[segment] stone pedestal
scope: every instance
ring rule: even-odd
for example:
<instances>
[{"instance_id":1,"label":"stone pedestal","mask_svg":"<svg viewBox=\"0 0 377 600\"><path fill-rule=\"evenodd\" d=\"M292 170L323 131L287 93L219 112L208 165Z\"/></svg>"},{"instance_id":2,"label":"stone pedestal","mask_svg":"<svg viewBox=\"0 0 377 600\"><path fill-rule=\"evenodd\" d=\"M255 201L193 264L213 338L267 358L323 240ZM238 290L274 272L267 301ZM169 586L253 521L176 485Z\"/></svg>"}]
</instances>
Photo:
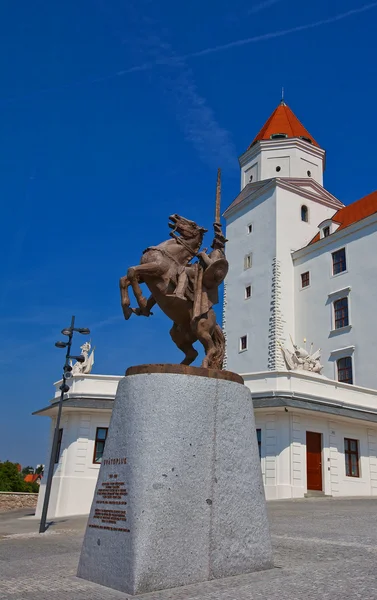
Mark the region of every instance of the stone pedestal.
<instances>
[{"instance_id":1,"label":"stone pedestal","mask_svg":"<svg viewBox=\"0 0 377 600\"><path fill-rule=\"evenodd\" d=\"M250 392L239 376L232 373L175 365L144 365L130 369L119 384L102 462L79 563L78 576L130 594L144 593L268 568L272 567L272 554Z\"/></svg>"}]
</instances>

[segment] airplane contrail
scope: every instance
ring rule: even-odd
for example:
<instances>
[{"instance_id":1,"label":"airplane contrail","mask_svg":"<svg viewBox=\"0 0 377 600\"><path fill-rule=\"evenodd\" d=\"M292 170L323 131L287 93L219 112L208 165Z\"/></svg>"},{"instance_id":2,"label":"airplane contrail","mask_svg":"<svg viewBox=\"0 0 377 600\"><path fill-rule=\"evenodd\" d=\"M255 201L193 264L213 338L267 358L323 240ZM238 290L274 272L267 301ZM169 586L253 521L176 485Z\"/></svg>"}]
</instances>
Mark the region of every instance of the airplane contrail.
<instances>
[{"instance_id":1,"label":"airplane contrail","mask_svg":"<svg viewBox=\"0 0 377 600\"><path fill-rule=\"evenodd\" d=\"M377 7L377 2L372 2L361 7L349 10L349 11L324 19L292 28L259 35L230 42L226 44L215 46L187 54L182 57L184 59L198 57L214 53L249 44L270 39L281 37L294 33L315 28L342 20L352 16L372 9Z\"/></svg>"},{"instance_id":2,"label":"airplane contrail","mask_svg":"<svg viewBox=\"0 0 377 600\"><path fill-rule=\"evenodd\" d=\"M350 17L370 10L377 7L377 1L373 1L358 8L352 9L325 19L283 30L272 32L238 40L224 44L211 47L179 56L175 57L173 61L185 60L191 58L195 58L258 42L281 37L303 31L334 23L346 19ZM19 97L4 99L1 101L3 104L42 94L83 85L103 82L115 78L142 71L149 70L158 65L168 65L172 63L169 59L165 59L151 61L102 76L93 77L53 87L41 89Z\"/></svg>"}]
</instances>

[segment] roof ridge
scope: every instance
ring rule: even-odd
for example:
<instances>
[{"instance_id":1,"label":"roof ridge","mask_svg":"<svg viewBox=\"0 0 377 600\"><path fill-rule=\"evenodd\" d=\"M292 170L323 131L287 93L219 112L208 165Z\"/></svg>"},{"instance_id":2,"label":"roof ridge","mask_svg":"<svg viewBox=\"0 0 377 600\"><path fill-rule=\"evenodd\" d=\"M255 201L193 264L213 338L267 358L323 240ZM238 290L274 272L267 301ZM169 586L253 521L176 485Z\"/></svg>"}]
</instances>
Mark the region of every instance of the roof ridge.
<instances>
[{"instance_id":1,"label":"roof ridge","mask_svg":"<svg viewBox=\"0 0 377 600\"><path fill-rule=\"evenodd\" d=\"M291 113L294 117L295 116L293 112L291 110L286 104L283 108L286 115L287 119L292 131L292 135L293 133L293 125L291 121ZM297 117L296 119L298 120Z\"/></svg>"}]
</instances>

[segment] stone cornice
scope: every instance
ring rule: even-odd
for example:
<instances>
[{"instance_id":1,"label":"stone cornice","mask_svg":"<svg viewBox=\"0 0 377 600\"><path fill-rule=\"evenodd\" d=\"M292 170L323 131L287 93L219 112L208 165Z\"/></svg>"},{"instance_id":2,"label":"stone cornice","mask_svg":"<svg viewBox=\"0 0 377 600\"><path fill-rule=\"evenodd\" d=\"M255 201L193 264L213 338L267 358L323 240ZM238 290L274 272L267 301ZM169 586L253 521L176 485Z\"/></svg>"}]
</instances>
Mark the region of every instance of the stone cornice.
<instances>
[{"instance_id":1,"label":"stone cornice","mask_svg":"<svg viewBox=\"0 0 377 600\"><path fill-rule=\"evenodd\" d=\"M112 410L113 407L114 397L106 399L102 398L95 399L95 398L77 398L67 398L63 400L63 404L62 406L63 412L69 410ZM41 416L52 416L57 414L59 402L56 401L49 405L33 412L32 415Z\"/></svg>"},{"instance_id":2,"label":"stone cornice","mask_svg":"<svg viewBox=\"0 0 377 600\"><path fill-rule=\"evenodd\" d=\"M351 290L351 286L348 285L343 288L336 290L332 292L328 293L328 298L330 298L330 299L336 296L343 295L348 295Z\"/></svg>"},{"instance_id":3,"label":"stone cornice","mask_svg":"<svg viewBox=\"0 0 377 600\"><path fill-rule=\"evenodd\" d=\"M364 410L357 406L346 406L333 402L328 403L324 402L320 402L316 399L304 394L298 397L291 395L265 394L263 395L253 396L253 402L254 410L272 409L288 407L295 409L299 409L325 413L335 415L339 417L356 419L376 423L377 425L377 409Z\"/></svg>"},{"instance_id":4,"label":"stone cornice","mask_svg":"<svg viewBox=\"0 0 377 600\"><path fill-rule=\"evenodd\" d=\"M330 355L332 356L336 356L342 354L348 353L352 354L355 350L355 346L353 345L349 345L351 346L348 346L337 349L330 351Z\"/></svg>"},{"instance_id":5,"label":"stone cornice","mask_svg":"<svg viewBox=\"0 0 377 600\"><path fill-rule=\"evenodd\" d=\"M256 182L247 184L244 188L232 203L225 211L222 215L226 218L236 213L239 209L243 208L263 194L271 189L275 189L278 187L299 195L304 198L314 201L334 209L334 212L345 206L340 201L318 183L311 179L303 178L282 178L273 178ZM246 195L239 203L235 203L241 193ZM246 187L249 191L249 194L245 194ZM318 192L311 191L310 188L317 191ZM263 185L263 181L266 183Z\"/></svg>"},{"instance_id":6,"label":"stone cornice","mask_svg":"<svg viewBox=\"0 0 377 600\"><path fill-rule=\"evenodd\" d=\"M266 180L248 184L245 187L235 199L228 208L224 211L223 216L226 218L231 215L237 212L240 208L244 208L248 204L255 200L263 193L276 188L276 179L268 179ZM235 202L241 193L245 193L245 188L250 192L246 195L244 199L237 204L233 206L234 202Z\"/></svg>"},{"instance_id":7,"label":"stone cornice","mask_svg":"<svg viewBox=\"0 0 377 600\"><path fill-rule=\"evenodd\" d=\"M241 168L250 161L258 154L264 150L281 150L297 148L314 156L321 159L324 163L324 169L325 167L325 150L309 143L299 138L290 138L283 140L263 140L259 141L253 146L239 157L239 163Z\"/></svg>"},{"instance_id":8,"label":"stone cornice","mask_svg":"<svg viewBox=\"0 0 377 600\"><path fill-rule=\"evenodd\" d=\"M344 206L339 200L318 183L312 179L300 178L279 178L279 186L284 189L297 193L306 198L338 210ZM310 187L317 192L309 190Z\"/></svg>"}]
</instances>

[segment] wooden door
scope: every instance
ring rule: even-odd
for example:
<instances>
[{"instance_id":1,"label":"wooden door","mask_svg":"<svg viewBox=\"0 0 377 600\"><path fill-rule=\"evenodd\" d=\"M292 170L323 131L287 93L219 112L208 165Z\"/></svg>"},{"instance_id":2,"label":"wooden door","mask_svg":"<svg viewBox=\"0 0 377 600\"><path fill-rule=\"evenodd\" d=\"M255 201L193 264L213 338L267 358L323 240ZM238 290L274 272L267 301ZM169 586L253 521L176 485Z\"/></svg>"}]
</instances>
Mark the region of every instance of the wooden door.
<instances>
[{"instance_id":1,"label":"wooden door","mask_svg":"<svg viewBox=\"0 0 377 600\"><path fill-rule=\"evenodd\" d=\"M320 433L306 431L306 436L307 469L307 489L310 490L322 491L322 437Z\"/></svg>"}]
</instances>

